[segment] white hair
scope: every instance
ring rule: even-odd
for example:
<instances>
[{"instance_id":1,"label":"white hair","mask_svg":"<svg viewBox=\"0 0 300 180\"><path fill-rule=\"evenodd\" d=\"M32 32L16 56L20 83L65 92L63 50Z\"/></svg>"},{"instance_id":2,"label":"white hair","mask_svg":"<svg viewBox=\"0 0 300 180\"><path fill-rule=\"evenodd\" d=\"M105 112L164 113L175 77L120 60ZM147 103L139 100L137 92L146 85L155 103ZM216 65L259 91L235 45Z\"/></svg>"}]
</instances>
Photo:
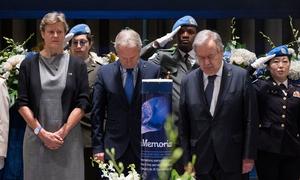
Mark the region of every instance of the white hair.
<instances>
[{"instance_id":1,"label":"white hair","mask_svg":"<svg viewBox=\"0 0 300 180\"><path fill-rule=\"evenodd\" d=\"M196 37L195 38L193 43L193 47L194 49L202 45L207 42L207 41L212 40L216 43L217 47L220 51L223 51L224 46L222 42L222 40L219 34L216 32L209 30L205 29L197 33Z\"/></svg>"},{"instance_id":2,"label":"white hair","mask_svg":"<svg viewBox=\"0 0 300 180\"><path fill-rule=\"evenodd\" d=\"M118 34L115 39L114 48L115 46L116 51L118 51L118 48L121 46L134 47L138 47L138 49L141 49L142 47L142 42L139 34L135 31L131 29L127 28L122 30L118 33Z\"/></svg>"}]
</instances>

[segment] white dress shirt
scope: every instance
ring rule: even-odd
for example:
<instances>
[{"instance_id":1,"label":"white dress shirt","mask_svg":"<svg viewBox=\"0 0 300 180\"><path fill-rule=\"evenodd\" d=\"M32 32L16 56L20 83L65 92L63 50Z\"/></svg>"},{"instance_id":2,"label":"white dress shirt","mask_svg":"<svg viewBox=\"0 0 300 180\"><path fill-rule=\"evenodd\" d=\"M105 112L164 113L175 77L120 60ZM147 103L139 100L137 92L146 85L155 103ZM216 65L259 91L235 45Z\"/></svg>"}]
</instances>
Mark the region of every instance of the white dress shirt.
<instances>
[{"instance_id":1,"label":"white dress shirt","mask_svg":"<svg viewBox=\"0 0 300 180\"><path fill-rule=\"evenodd\" d=\"M214 88L213 95L211 103L210 110L211 115L214 115L214 113L217 102L220 89L222 75L224 62L222 60L222 63L220 67L220 68L215 75L217 75L217 76L214 81ZM208 83L208 75L204 73L203 74L204 89L204 91Z\"/></svg>"},{"instance_id":2,"label":"white dress shirt","mask_svg":"<svg viewBox=\"0 0 300 180\"><path fill-rule=\"evenodd\" d=\"M194 50L192 50L188 52L189 58L188 56L188 60L190 61L192 68L193 66L196 62L195 54ZM186 53L182 51L179 49L178 49L182 57L184 57Z\"/></svg>"}]
</instances>

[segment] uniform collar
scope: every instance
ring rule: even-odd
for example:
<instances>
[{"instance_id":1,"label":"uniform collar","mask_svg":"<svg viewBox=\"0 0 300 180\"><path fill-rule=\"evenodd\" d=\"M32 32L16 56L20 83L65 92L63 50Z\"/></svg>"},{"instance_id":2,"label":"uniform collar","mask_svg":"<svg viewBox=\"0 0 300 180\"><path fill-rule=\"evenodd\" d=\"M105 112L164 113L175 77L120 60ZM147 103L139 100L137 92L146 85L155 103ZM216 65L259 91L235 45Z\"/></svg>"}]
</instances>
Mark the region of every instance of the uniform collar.
<instances>
[{"instance_id":1,"label":"uniform collar","mask_svg":"<svg viewBox=\"0 0 300 180\"><path fill-rule=\"evenodd\" d=\"M281 82L274 80L276 82L276 86L277 84L278 86L282 84L287 88L288 88L288 80L286 80L283 82Z\"/></svg>"}]
</instances>

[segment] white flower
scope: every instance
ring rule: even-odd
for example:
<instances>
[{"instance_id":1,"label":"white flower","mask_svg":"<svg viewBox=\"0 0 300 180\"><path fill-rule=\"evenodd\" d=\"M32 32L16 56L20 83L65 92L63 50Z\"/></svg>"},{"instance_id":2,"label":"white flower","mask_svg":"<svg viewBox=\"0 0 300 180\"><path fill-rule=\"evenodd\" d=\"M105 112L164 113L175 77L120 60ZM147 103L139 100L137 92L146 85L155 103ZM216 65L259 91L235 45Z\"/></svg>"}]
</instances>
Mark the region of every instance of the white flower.
<instances>
[{"instance_id":1,"label":"white flower","mask_svg":"<svg viewBox=\"0 0 300 180\"><path fill-rule=\"evenodd\" d=\"M131 170L127 176L126 176L125 180L140 180L140 178L139 174L135 171L132 172Z\"/></svg>"},{"instance_id":2,"label":"white flower","mask_svg":"<svg viewBox=\"0 0 300 180\"><path fill-rule=\"evenodd\" d=\"M108 166L108 170L115 172L115 170L113 165L114 164L110 162Z\"/></svg>"},{"instance_id":3,"label":"white flower","mask_svg":"<svg viewBox=\"0 0 300 180\"><path fill-rule=\"evenodd\" d=\"M292 48L288 48L288 54L295 54L295 50Z\"/></svg>"},{"instance_id":4,"label":"white flower","mask_svg":"<svg viewBox=\"0 0 300 180\"><path fill-rule=\"evenodd\" d=\"M18 53L22 53L26 51L23 47L22 45L17 45L15 48L16 52Z\"/></svg>"},{"instance_id":5,"label":"white flower","mask_svg":"<svg viewBox=\"0 0 300 180\"><path fill-rule=\"evenodd\" d=\"M3 67L4 72L8 72L12 70L13 68L12 64L8 62L4 62L2 67Z\"/></svg>"},{"instance_id":6,"label":"white flower","mask_svg":"<svg viewBox=\"0 0 300 180\"><path fill-rule=\"evenodd\" d=\"M114 172L115 173L109 173L109 179L112 180L121 180L119 177L118 173Z\"/></svg>"},{"instance_id":7,"label":"white flower","mask_svg":"<svg viewBox=\"0 0 300 180\"><path fill-rule=\"evenodd\" d=\"M93 61L103 65L109 64L109 59L105 57L101 57L99 56L94 52L90 52L90 56Z\"/></svg>"},{"instance_id":8,"label":"white flower","mask_svg":"<svg viewBox=\"0 0 300 180\"><path fill-rule=\"evenodd\" d=\"M2 76L3 78L8 79L10 75L10 71L5 72Z\"/></svg>"},{"instance_id":9,"label":"white flower","mask_svg":"<svg viewBox=\"0 0 300 180\"><path fill-rule=\"evenodd\" d=\"M293 80L297 80L300 79L300 61L291 61L291 64L289 72L289 78Z\"/></svg>"},{"instance_id":10,"label":"white flower","mask_svg":"<svg viewBox=\"0 0 300 180\"><path fill-rule=\"evenodd\" d=\"M21 63L24 59L25 57L25 55L13 55L15 56L11 56L11 57L7 59L8 64L9 63L14 67Z\"/></svg>"},{"instance_id":11,"label":"white flower","mask_svg":"<svg viewBox=\"0 0 300 180\"><path fill-rule=\"evenodd\" d=\"M256 53L251 52L246 49L232 49L231 54L231 56L229 60L230 60L230 63L234 63L238 65L243 65L247 66L249 65L257 59L256 55L254 54Z\"/></svg>"}]
</instances>

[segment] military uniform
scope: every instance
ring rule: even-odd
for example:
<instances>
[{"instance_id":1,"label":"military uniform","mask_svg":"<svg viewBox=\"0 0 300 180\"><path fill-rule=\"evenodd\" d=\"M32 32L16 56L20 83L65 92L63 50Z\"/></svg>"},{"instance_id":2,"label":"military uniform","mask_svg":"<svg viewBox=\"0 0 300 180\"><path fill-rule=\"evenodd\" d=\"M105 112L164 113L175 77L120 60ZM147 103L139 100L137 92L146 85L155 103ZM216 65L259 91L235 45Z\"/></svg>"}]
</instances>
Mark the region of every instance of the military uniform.
<instances>
[{"instance_id":1,"label":"military uniform","mask_svg":"<svg viewBox=\"0 0 300 180\"><path fill-rule=\"evenodd\" d=\"M253 83L258 97L259 123L258 148L258 156L256 164L258 174L263 178L266 173L273 174L275 169L270 168L278 162L284 167L288 168L288 174L299 173L292 169L300 166L300 100L300 87L295 85L290 81L288 81L288 87L284 87L284 85L279 85L271 79L267 80L258 79Z\"/></svg>"},{"instance_id":2,"label":"military uniform","mask_svg":"<svg viewBox=\"0 0 300 180\"><path fill-rule=\"evenodd\" d=\"M196 62L195 54L193 50L192 50L186 54L186 53L182 51L177 47L173 47L169 49L158 49L157 42L160 46L158 39L155 41L150 43L141 49L141 58L152 62L156 64L160 65L161 77L171 79L173 80L172 97L172 110L174 123L178 128L179 118L179 107L180 91L181 81L186 74L190 72L190 71L199 67L195 62ZM176 21L173 26L171 31L175 31L179 26L189 26L197 28L198 25L194 18L190 16L184 16ZM176 162L174 167L179 173L183 173L183 163L181 159ZM178 137L176 146L179 146L180 142ZM166 38L169 40L171 38Z\"/></svg>"},{"instance_id":3,"label":"military uniform","mask_svg":"<svg viewBox=\"0 0 300 180\"><path fill-rule=\"evenodd\" d=\"M90 97L90 101L92 98L93 88L96 77L97 71L101 65L97 63L97 62L90 58L89 58L87 62L86 61L88 75L89 87ZM87 147L91 147L91 128L90 117L90 113L88 113L81 119L81 123L82 129L84 146Z\"/></svg>"},{"instance_id":4,"label":"military uniform","mask_svg":"<svg viewBox=\"0 0 300 180\"><path fill-rule=\"evenodd\" d=\"M172 109L174 114L173 118L176 125L177 125L178 120L179 116L179 107L180 87L182 78L190 71L199 67L195 62L195 57L193 51L189 52L189 54L191 54L192 67L188 68L187 64L185 63L185 59L178 48L177 47L173 47L169 49L163 49L157 50L157 52L151 57L148 56L156 50L152 45L152 43L151 43L143 48L142 47L142 52L141 57L161 66L161 77L164 78L168 78L173 80L172 105Z\"/></svg>"},{"instance_id":5,"label":"military uniform","mask_svg":"<svg viewBox=\"0 0 300 180\"><path fill-rule=\"evenodd\" d=\"M86 180L99 178L100 176L98 172L100 171L98 168L92 167L91 162L91 157L93 156L92 151L91 134L91 130L90 113L87 113L80 121L83 139L84 147L85 178ZM90 98L90 105L91 103L94 83L96 78L97 71L100 66L100 64L107 64L103 59L103 58L97 56L97 54L93 52L89 52L89 57L83 61L86 63L88 75L89 90ZM65 37L65 45L68 45L70 40L71 40L76 36L85 34L86 35L88 40L88 35L91 35L91 31L88 25L84 24L79 24L75 26L74 26ZM79 46L83 46L83 44L81 45Z\"/></svg>"}]
</instances>

